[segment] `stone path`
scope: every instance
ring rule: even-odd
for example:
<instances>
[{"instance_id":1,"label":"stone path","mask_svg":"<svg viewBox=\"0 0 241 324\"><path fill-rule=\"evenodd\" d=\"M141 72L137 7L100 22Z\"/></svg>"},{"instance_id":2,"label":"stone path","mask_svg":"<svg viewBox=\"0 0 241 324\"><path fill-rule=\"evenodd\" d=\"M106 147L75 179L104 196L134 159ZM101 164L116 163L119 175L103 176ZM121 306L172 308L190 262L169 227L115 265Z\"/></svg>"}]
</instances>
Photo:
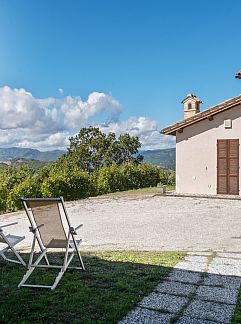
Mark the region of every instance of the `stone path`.
<instances>
[{"instance_id":1,"label":"stone path","mask_svg":"<svg viewBox=\"0 0 241 324\"><path fill-rule=\"evenodd\" d=\"M201 324L230 323L235 310L235 306L241 282L241 254L233 253L220 253L204 252L197 253L193 252L188 254L184 261L179 262L164 282L160 283L152 293L142 299L138 306L119 322L119 324L135 323L142 324L166 323L189 324Z\"/></svg>"}]
</instances>

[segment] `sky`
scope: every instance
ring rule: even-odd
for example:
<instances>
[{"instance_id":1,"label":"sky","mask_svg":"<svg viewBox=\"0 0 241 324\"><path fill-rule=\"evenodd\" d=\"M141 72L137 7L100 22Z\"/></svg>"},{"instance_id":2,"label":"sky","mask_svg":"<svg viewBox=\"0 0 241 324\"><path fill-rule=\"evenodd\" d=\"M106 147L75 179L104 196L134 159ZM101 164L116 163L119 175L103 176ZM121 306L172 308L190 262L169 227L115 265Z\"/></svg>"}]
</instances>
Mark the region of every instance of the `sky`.
<instances>
[{"instance_id":1,"label":"sky","mask_svg":"<svg viewBox=\"0 0 241 324\"><path fill-rule=\"evenodd\" d=\"M234 78L236 72L241 70L241 0L226 1L222 0L203 1L121 0L43 0L39 1L25 0L0 0L0 147L9 147L13 146L35 148L42 150L65 149L69 142L68 137L77 134L81 127L96 126L105 132L114 131L117 135L127 132L134 136L139 136L143 149L161 149L175 146L175 138L159 134L161 129L183 118L183 107L181 103L188 93L193 93L203 101L202 110L206 109L241 93L241 81Z\"/></svg>"}]
</instances>

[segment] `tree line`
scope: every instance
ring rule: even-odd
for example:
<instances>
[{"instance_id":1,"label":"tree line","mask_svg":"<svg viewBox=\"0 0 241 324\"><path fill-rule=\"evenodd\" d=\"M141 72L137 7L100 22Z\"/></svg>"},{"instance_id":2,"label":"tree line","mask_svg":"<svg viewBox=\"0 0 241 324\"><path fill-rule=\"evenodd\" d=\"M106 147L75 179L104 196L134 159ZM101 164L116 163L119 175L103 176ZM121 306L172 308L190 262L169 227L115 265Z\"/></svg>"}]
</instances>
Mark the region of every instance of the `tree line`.
<instances>
[{"instance_id":1,"label":"tree line","mask_svg":"<svg viewBox=\"0 0 241 324\"><path fill-rule=\"evenodd\" d=\"M174 178L172 173L158 169L157 167L149 164L143 163L143 158L138 152L141 145L138 137L123 134L118 137L113 133L105 134L99 128L93 127L82 128L76 136L70 138L70 143L67 152L55 162L42 167L36 171L27 166L14 167L6 166L0 170L0 211L2 212L15 210L21 208L19 197L57 197L62 196L67 200L74 200L119 191L155 186L161 182L164 184L173 184Z\"/></svg>"}]
</instances>

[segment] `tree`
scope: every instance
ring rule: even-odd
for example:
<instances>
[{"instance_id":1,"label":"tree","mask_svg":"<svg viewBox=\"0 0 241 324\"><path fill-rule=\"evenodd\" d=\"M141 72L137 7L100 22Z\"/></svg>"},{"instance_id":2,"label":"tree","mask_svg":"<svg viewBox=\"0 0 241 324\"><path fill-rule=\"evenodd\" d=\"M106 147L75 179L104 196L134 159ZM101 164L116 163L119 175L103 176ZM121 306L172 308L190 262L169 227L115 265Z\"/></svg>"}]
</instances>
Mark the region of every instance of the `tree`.
<instances>
[{"instance_id":1,"label":"tree","mask_svg":"<svg viewBox=\"0 0 241 324\"><path fill-rule=\"evenodd\" d=\"M116 139L116 135L112 132L107 135L98 128L94 127L89 127L87 128L82 128L76 136L70 138L70 146L67 153L59 160L63 165L68 164L69 168L77 167L82 170L89 172L92 172L101 168L102 166L114 163L119 166L126 162L140 163L143 159L142 156L137 154L141 145L138 137L133 137L128 134L120 135L118 139Z\"/></svg>"},{"instance_id":2,"label":"tree","mask_svg":"<svg viewBox=\"0 0 241 324\"><path fill-rule=\"evenodd\" d=\"M141 146L140 142L138 137L134 137L129 135L130 134L124 134L120 135L118 140L113 142L109 149L106 153L106 164L115 163L119 166L123 164L123 163L130 162L139 163L143 160L143 156L139 154L137 154L139 149Z\"/></svg>"}]
</instances>

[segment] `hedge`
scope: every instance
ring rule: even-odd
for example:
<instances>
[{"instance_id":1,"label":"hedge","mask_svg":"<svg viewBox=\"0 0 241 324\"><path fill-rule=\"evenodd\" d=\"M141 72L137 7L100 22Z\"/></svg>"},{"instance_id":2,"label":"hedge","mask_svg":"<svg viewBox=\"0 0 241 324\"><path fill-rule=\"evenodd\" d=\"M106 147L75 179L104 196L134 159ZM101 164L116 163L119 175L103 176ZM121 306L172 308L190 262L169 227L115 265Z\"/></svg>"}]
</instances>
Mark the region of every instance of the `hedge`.
<instances>
[{"instance_id":1,"label":"hedge","mask_svg":"<svg viewBox=\"0 0 241 324\"><path fill-rule=\"evenodd\" d=\"M50 170L44 170L34 177L25 170L11 170L6 174L1 174L2 178L0 182L0 212L15 210L21 208L21 203L19 198L23 196L28 197L57 197L62 196L67 200L73 200L119 191L155 186L160 182L160 171L156 166L145 164L137 164L130 162L118 167L115 163L102 167L100 170L90 173L76 169L70 171L67 165L61 169L55 166Z\"/></svg>"}]
</instances>

